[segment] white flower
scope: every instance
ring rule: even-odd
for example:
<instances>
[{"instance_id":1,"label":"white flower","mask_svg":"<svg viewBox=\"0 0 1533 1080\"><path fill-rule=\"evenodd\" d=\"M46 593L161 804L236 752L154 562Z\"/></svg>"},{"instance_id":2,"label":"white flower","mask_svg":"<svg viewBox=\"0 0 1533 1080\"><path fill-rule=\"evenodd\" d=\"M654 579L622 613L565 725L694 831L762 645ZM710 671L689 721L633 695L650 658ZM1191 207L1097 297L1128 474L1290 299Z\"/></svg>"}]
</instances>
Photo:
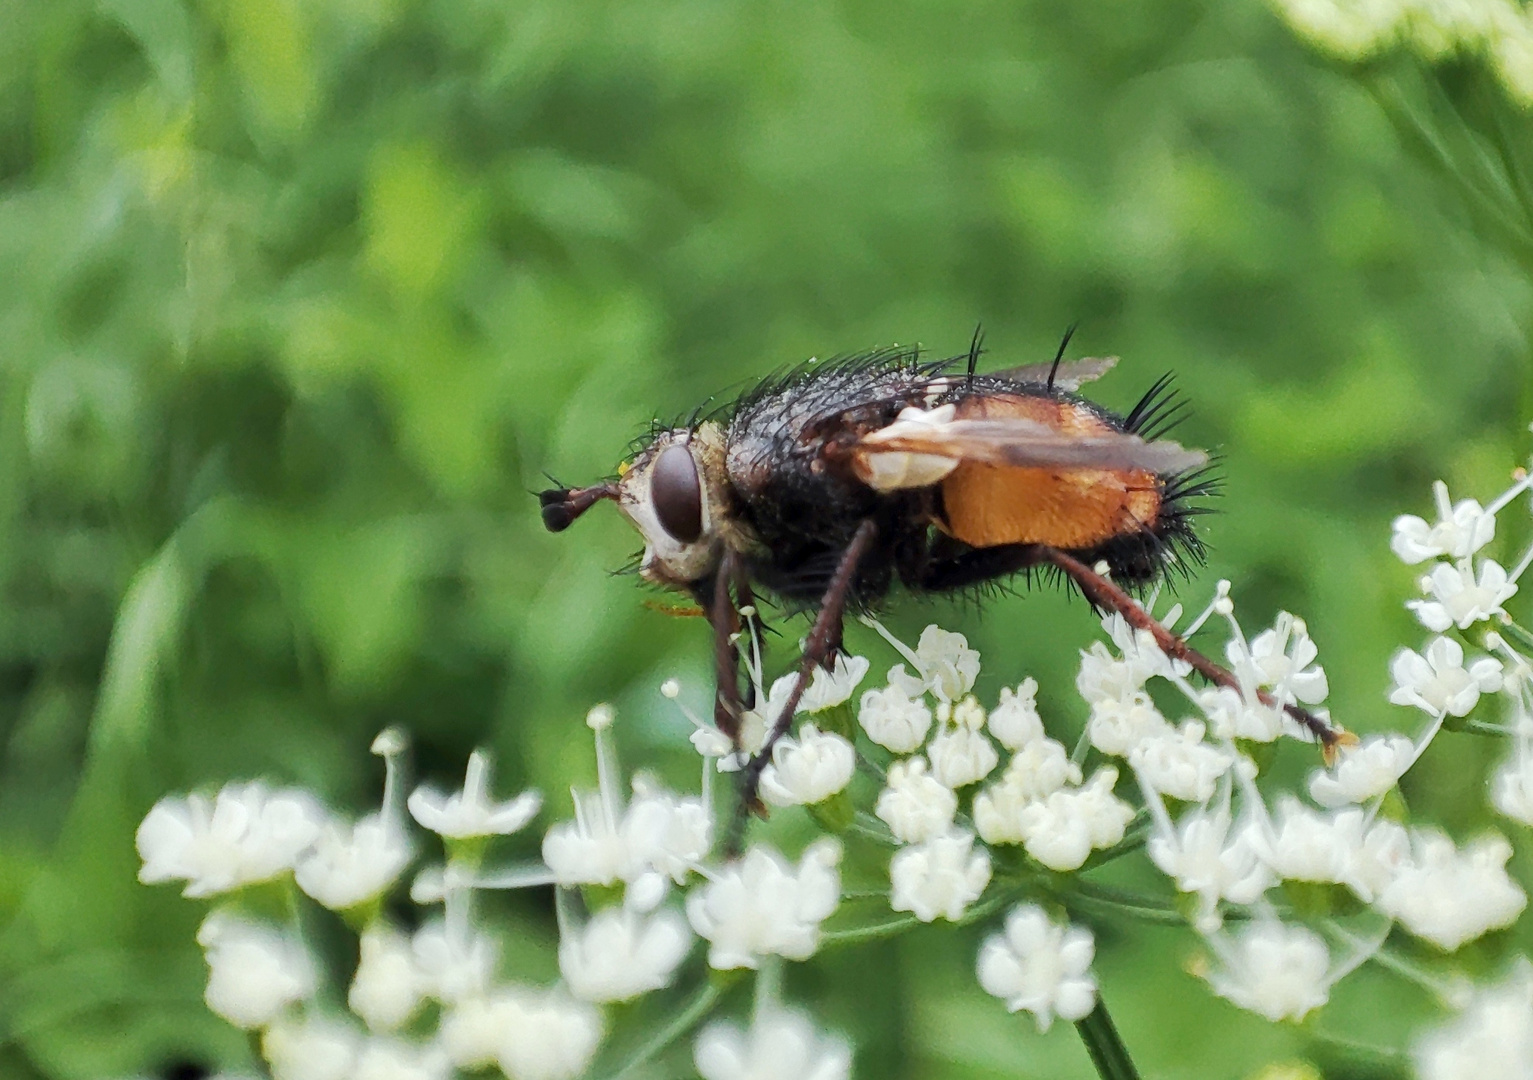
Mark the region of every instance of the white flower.
<instances>
[{"instance_id":1,"label":"white flower","mask_svg":"<svg viewBox=\"0 0 1533 1080\"><path fill-rule=\"evenodd\" d=\"M1440 633L1455 625L1460 629L1466 629L1474 623L1502 613L1502 604L1517 592L1518 585L1508 580L1507 572L1497 563L1489 559L1482 561L1477 579L1467 560L1458 566L1445 563L1437 564L1429 576L1422 579L1422 589L1434 599L1409 601L1405 606L1415 612L1420 622L1430 630Z\"/></svg>"},{"instance_id":2,"label":"white flower","mask_svg":"<svg viewBox=\"0 0 1533 1080\"><path fill-rule=\"evenodd\" d=\"M1022 809L1018 823L1025 850L1034 859L1053 870L1063 872L1074 870L1083 865L1091 850L1109 847L1122 840L1127 825L1134 815L1132 807L1111 793L1119 773L1112 766L1103 766L1082 787L1057 791L1042 800L1030 803Z\"/></svg>"},{"instance_id":3,"label":"white flower","mask_svg":"<svg viewBox=\"0 0 1533 1080\"><path fill-rule=\"evenodd\" d=\"M1446 485L1439 481L1432 486L1438 509L1438 521L1431 525L1415 515L1402 515L1393 522L1392 550L1405 564L1417 564L1427 559L1445 556L1455 559L1468 558L1491 541L1495 533L1495 515L1486 513L1477 501L1469 498L1451 506Z\"/></svg>"},{"instance_id":4,"label":"white flower","mask_svg":"<svg viewBox=\"0 0 1533 1080\"><path fill-rule=\"evenodd\" d=\"M988 787L975 796L972 814L977 834L989 845L1020 844L1023 839L1021 828L1022 812L1035 801L1026 797L1017 788L1003 782Z\"/></svg>"},{"instance_id":5,"label":"white flower","mask_svg":"<svg viewBox=\"0 0 1533 1080\"><path fill-rule=\"evenodd\" d=\"M1527 753L1525 749L1520 749L1495 774L1492 787L1492 804L1500 813L1513 820L1525 825L1533 826L1533 754Z\"/></svg>"},{"instance_id":6,"label":"white flower","mask_svg":"<svg viewBox=\"0 0 1533 1080\"><path fill-rule=\"evenodd\" d=\"M460 928L450 933L445 920L433 920L416 931L411 943L413 961L421 992L445 1003L453 1003L484 994L490 987L498 957L496 941L487 935Z\"/></svg>"},{"instance_id":7,"label":"white flower","mask_svg":"<svg viewBox=\"0 0 1533 1080\"><path fill-rule=\"evenodd\" d=\"M375 1037L364 1042L355 1064L352 1076L356 1080L448 1080L451 1069L446 1053L438 1044L419 1045L392 1038Z\"/></svg>"},{"instance_id":8,"label":"white flower","mask_svg":"<svg viewBox=\"0 0 1533 1080\"><path fill-rule=\"evenodd\" d=\"M1102 615L1102 625L1140 685L1152 677L1186 676L1192 669L1185 661L1172 660L1163 653L1150 631L1131 627L1123 616L1115 611ZM1160 620L1168 630L1174 625L1180 614L1179 605Z\"/></svg>"},{"instance_id":9,"label":"white flower","mask_svg":"<svg viewBox=\"0 0 1533 1080\"><path fill-rule=\"evenodd\" d=\"M927 764L921 757L894 762L887 773L887 785L877 799L875 814L888 825L895 838L906 843L916 843L946 831L952 824L957 805L957 797L950 789L930 776L927 771Z\"/></svg>"},{"instance_id":10,"label":"white flower","mask_svg":"<svg viewBox=\"0 0 1533 1080\"><path fill-rule=\"evenodd\" d=\"M1070 761L1064 747L1055 740L1045 738L1026 745L1012 757L999 783L990 785L975 798L973 812L977 830L987 843L1021 843L1023 839L1021 820L1024 808L1061 790L1068 784L1080 784L1082 777L1079 767Z\"/></svg>"},{"instance_id":11,"label":"white flower","mask_svg":"<svg viewBox=\"0 0 1533 1080\"><path fill-rule=\"evenodd\" d=\"M137 830L136 844L143 861L138 880L145 883L186 880L186 897L206 897L264 880L293 868L298 858L316 839L326 818L323 807L313 796L299 789L270 790L261 781L226 784L211 801L195 792L185 797L165 796L154 805Z\"/></svg>"},{"instance_id":12,"label":"white flower","mask_svg":"<svg viewBox=\"0 0 1533 1080\"><path fill-rule=\"evenodd\" d=\"M1525 1080L1533 1076L1533 967L1526 958L1519 958L1507 978L1496 984L1480 989L1456 1017L1419 1038L1411 1049L1420 1080L1488 1080L1494 1078Z\"/></svg>"},{"instance_id":13,"label":"white flower","mask_svg":"<svg viewBox=\"0 0 1533 1080\"><path fill-rule=\"evenodd\" d=\"M608 885L621 881L631 884L654 871L680 882L711 848L712 819L700 799L678 797L640 773L632 781L635 797L626 808L616 805L616 800L602 793L574 792L575 819L554 824L543 837L542 857L558 883L567 887L585 884Z\"/></svg>"},{"instance_id":14,"label":"white flower","mask_svg":"<svg viewBox=\"0 0 1533 1080\"><path fill-rule=\"evenodd\" d=\"M695 931L710 942L709 963L714 968L756 967L761 955L776 954L792 959L805 959L818 949L820 923L836 909L840 896L840 844L825 837L806 848L796 870L781 854L764 845L753 845L741 859L718 870L710 881L693 889L686 899L687 915Z\"/></svg>"},{"instance_id":15,"label":"white flower","mask_svg":"<svg viewBox=\"0 0 1533 1080\"><path fill-rule=\"evenodd\" d=\"M1371 902L1392 882L1401 869L1409 864L1411 859L1411 840L1406 828L1395 822L1384 819L1375 821L1364 834L1362 846L1354 862L1354 881L1351 886L1364 901Z\"/></svg>"},{"instance_id":16,"label":"white flower","mask_svg":"<svg viewBox=\"0 0 1533 1080\"><path fill-rule=\"evenodd\" d=\"M1424 656L1407 649L1398 650L1391 662L1391 673L1396 684L1389 701L1398 705L1414 705L1433 715L1445 713L1457 717L1465 716L1475 707L1481 694L1499 691L1502 683L1502 664L1493 658L1479 658L1465 669L1463 647L1454 639L1438 636L1428 643Z\"/></svg>"},{"instance_id":17,"label":"white flower","mask_svg":"<svg viewBox=\"0 0 1533 1080\"><path fill-rule=\"evenodd\" d=\"M871 663L867 658L858 656L842 656L837 658L834 674L819 666L814 670L812 679L801 698L797 711L811 714L821 712L846 702L867 674Z\"/></svg>"},{"instance_id":18,"label":"white flower","mask_svg":"<svg viewBox=\"0 0 1533 1080\"><path fill-rule=\"evenodd\" d=\"M1009 761L1000 783L1025 800L1041 799L1069 785L1079 785L1083 779L1080 767L1070 760L1065 747L1056 740L1045 738L1030 743L1016 752Z\"/></svg>"},{"instance_id":19,"label":"white flower","mask_svg":"<svg viewBox=\"0 0 1533 1080\"><path fill-rule=\"evenodd\" d=\"M1366 886L1359 880L1357 862L1364 843L1365 816L1362 810L1355 807L1323 812L1308 807L1291 795L1280 798L1274 828L1270 834L1255 831L1250 838L1262 860L1275 875L1284 880L1346 884L1368 900Z\"/></svg>"},{"instance_id":20,"label":"white flower","mask_svg":"<svg viewBox=\"0 0 1533 1080\"><path fill-rule=\"evenodd\" d=\"M1204 803L1212 797L1218 779L1228 771L1236 759L1230 750L1204 743L1205 725L1189 719L1178 729L1169 729L1162 735L1144 739L1129 753L1129 762L1142 781L1161 794L1187 802Z\"/></svg>"},{"instance_id":21,"label":"white flower","mask_svg":"<svg viewBox=\"0 0 1533 1080\"><path fill-rule=\"evenodd\" d=\"M974 834L956 829L902 849L893 856L890 868L892 910L912 912L921 922L930 922L940 916L954 922L961 917L966 907L979 898L992 876L988 852L982 847L974 849Z\"/></svg>"},{"instance_id":22,"label":"white flower","mask_svg":"<svg viewBox=\"0 0 1533 1080\"><path fill-rule=\"evenodd\" d=\"M1015 692L1008 688L1001 688L998 706L989 713L988 724L991 735L1007 749L1017 751L1030 743L1045 738L1045 733L1035 700L1038 684L1034 678L1028 677L1017 688Z\"/></svg>"},{"instance_id":23,"label":"white flower","mask_svg":"<svg viewBox=\"0 0 1533 1080\"><path fill-rule=\"evenodd\" d=\"M916 676L909 676L900 664L889 673L889 682L900 686L912 698L929 691L941 702L957 702L972 688L980 669L980 653L970 648L964 635L945 630L932 623L924 629L913 654L901 647L916 670Z\"/></svg>"},{"instance_id":24,"label":"white flower","mask_svg":"<svg viewBox=\"0 0 1533 1080\"><path fill-rule=\"evenodd\" d=\"M359 938L360 958L348 996L348 1006L375 1032L392 1032L405 1023L421 1004L422 994L410 939L381 919L366 927Z\"/></svg>"},{"instance_id":25,"label":"white flower","mask_svg":"<svg viewBox=\"0 0 1533 1080\"><path fill-rule=\"evenodd\" d=\"M211 1011L244 1030L263 1027L275 1020L289 1005L313 995L318 980L312 959L299 940L267 924L254 922L220 910L209 915L198 929L197 941L204 948L210 975L204 998Z\"/></svg>"},{"instance_id":26,"label":"white flower","mask_svg":"<svg viewBox=\"0 0 1533 1080\"><path fill-rule=\"evenodd\" d=\"M280 1020L270 1026L262 1036L261 1052L270 1067L273 1080L351 1080L362 1039L359 1034L347 1025L321 1017L310 1016L301 1021Z\"/></svg>"},{"instance_id":27,"label":"white flower","mask_svg":"<svg viewBox=\"0 0 1533 1080\"><path fill-rule=\"evenodd\" d=\"M575 815L572 820L556 823L546 831L542 846L542 857L558 884L567 887L585 884L606 885L639 877L646 869L641 855L633 850L623 825L622 808L610 805L601 793L572 791Z\"/></svg>"},{"instance_id":28,"label":"white flower","mask_svg":"<svg viewBox=\"0 0 1533 1080\"><path fill-rule=\"evenodd\" d=\"M1199 906L1195 924L1202 932L1216 931L1222 922L1218 912L1218 904L1224 900L1239 904L1253 904L1276 880L1250 844L1251 827L1238 828L1231 836L1232 821L1228 809L1221 807L1212 810L1200 808L1182 815L1174 835L1157 834L1148 841L1148 854L1157 867L1173 879L1179 891L1198 895Z\"/></svg>"},{"instance_id":29,"label":"white flower","mask_svg":"<svg viewBox=\"0 0 1533 1080\"><path fill-rule=\"evenodd\" d=\"M624 817L624 828L630 842L642 851L644 864L678 884L708 855L713 840L713 818L709 807L701 796L681 796L665 788L647 774L641 772L632 777L633 798Z\"/></svg>"},{"instance_id":30,"label":"white flower","mask_svg":"<svg viewBox=\"0 0 1533 1080\"><path fill-rule=\"evenodd\" d=\"M1270 918L1243 925L1231 939L1212 939L1222 967L1208 976L1215 993L1240 1007L1275 1022L1286 1019L1297 1021L1328 1001L1330 956L1320 936L1302 926L1291 926Z\"/></svg>"},{"instance_id":31,"label":"white flower","mask_svg":"<svg viewBox=\"0 0 1533 1080\"><path fill-rule=\"evenodd\" d=\"M1139 690L1124 697L1101 698L1093 702L1087 725L1087 735L1093 745L1104 754L1125 757L1143 740L1160 736L1172 730L1169 724L1155 707L1148 696Z\"/></svg>"},{"instance_id":32,"label":"white flower","mask_svg":"<svg viewBox=\"0 0 1533 1080\"><path fill-rule=\"evenodd\" d=\"M1010 1013L1025 1009L1033 1013L1040 1032L1048 1030L1056 1016L1067 1021L1079 1021L1089 1014L1095 1005L1097 988L1090 969L1094 954L1093 936L1086 929L1053 923L1041 908L1030 904L1014 907L1006 919L1004 932L987 938L977 957L977 978L984 991L1005 1001Z\"/></svg>"},{"instance_id":33,"label":"white flower","mask_svg":"<svg viewBox=\"0 0 1533 1080\"><path fill-rule=\"evenodd\" d=\"M1241 693L1228 687L1209 687L1199 693L1198 703L1208 717L1213 734L1220 740L1241 739L1258 742L1273 742L1291 728L1283 710L1269 706L1254 699L1249 700Z\"/></svg>"},{"instance_id":34,"label":"white flower","mask_svg":"<svg viewBox=\"0 0 1533 1080\"><path fill-rule=\"evenodd\" d=\"M1155 672L1131 664L1111 654L1102 642L1093 642L1088 650L1081 650L1081 664L1076 683L1077 690L1087 703L1094 706L1101 702L1126 700L1141 692L1146 679Z\"/></svg>"},{"instance_id":35,"label":"white flower","mask_svg":"<svg viewBox=\"0 0 1533 1080\"><path fill-rule=\"evenodd\" d=\"M921 747L932 724L932 711L918 696L914 699L901 688L892 684L882 690L868 690L862 695L858 717L859 724L871 740L897 753L909 753Z\"/></svg>"},{"instance_id":36,"label":"white flower","mask_svg":"<svg viewBox=\"0 0 1533 1080\"><path fill-rule=\"evenodd\" d=\"M1238 638L1227 645L1227 655L1241 685L1246 688L1265 687L1281 702L1296 701L1311 705L1323 702L1328 693L1327 679L1322 668L1310 666L1318 655L1318 650L1309 636L1304 622L1287 612L1280 612L1273 627L1259 634L1245 647Z\"/></svg>"},{"instance_id":37,"label":"white flower","mask_svg":"<svg viewBox=\"0 0 1533 1080\"><path fill-rule=\"evenodd\" d=\"M775 715L786 702L787 693L794 676L783 676L773 685L774 696L780 685L783 689L780 696L769 697L765 706L743 712L740 718L738 734L739 748L737 753L733 740L716 727L699 723L689 737L696 751L704 757L717 759L717 771L722 772L734 772L742 768L764 745L768 724L765 714Z\"/></svg>"},{"instance_id":38,"label":"white flower","mask_svg":"<svg viewBox=\"0 0 1533 1080\"><path fill-rule=\"evenodd\" d=\"M951 712L953 723L942 723L927 750L933 777L949 787L955 789L974 783L988 775L999 762L998 752L983 731L984 713L971 697Z\"/></svg>"},{"instance_id":39,"label":"white flower","mask_svg":"<svg viewBox=\"0 0 1533 1080\"><path fill-rule=\"evenodd\" d=\"M1413 741L1402 735L1371 736L1354 747L1343 747L1333 770L1317 770L1310 775L1309 790L1313 799L1324 806L1333 807L1351 803L1361 803L1389 791L1414 761L1416 750Z\"/></svg>"},{"instance_id":40,"label":"white flower","mask_svg":"<svg viewBox=\"0 0 1533 1080\"><path fill-rule=\"evenodd\" d=\"M386 810L367 815L352 825L333 821L325 827L311 852L298 863L295 876L298 885L308 895L326 907L336 910L351 908L377 896L389 888L409 863L413 855L408 835Z\"/></svg>"},{"instance_id":41,"label":"white flower","mask_svg":"<svg viewBox=\"0 0 1533 1080\"><path fill-rule=\"evenodd\" d=\"M820 1034L803 1014L774 1007L759 1010L748 1032L729 1022L713 1022L698 1035L694 1048L694 1062L703 1080L849 1080L852 1055L850 1045L840 1037Z\"/></svg>"},{"instance_id":42,"label":"white flower","mask_svg":"<svg viewBox=\"0 0 1533 1080\"><path fill-rule=\"evenodd\" d=\"M443 1017L439 1035L451 1063L461 1069L477 1070L496 1065L513 1080L571 1080L585 1073L601 1039L602 1029L600 1013L590 1005L570 999L564 992L513 985L501 988L490 996L469 998L453 1006Z\"/></svg>"},{"instance_id":43,"label":"white flower","mask_svg":"<svg viewBox=\"0 0 1533 1080\"><path fill-rule=\"evenodd\" d=\"M834 732L822 732L812 723L805 722L796 736L784 735L774 744L771 761L760 775L760 792L767 803L777 806L810 805L820 802L844 789L855 771L856 755L852 743Z\"/></svg>"},{"instance_id":44,"label":"white flower","mask_svg":"<svg viewBox=\"0 0 1533 1080\"><path fill-rule=\"evenodd\" d=\"M663 910L646 917L623 907L609 907L598 912L582 927L566 927L560 932L559 967L573 996L592 1003L620 1001L670 985L676 969L689 950L693 939L686 921L678 912Z\"/></svg>"},{"instance_id":45,"label":"white flower","mask_svg":"<svg viewBox=\"0 0 1533 1080\"><path fill-rule=\"evenodd\" d=\"M1526 895L1504 869L1513 849L1501 835L1489 834L1460 852L1449 837L1435 829L1412 830L1412 859L1399 869L1376 901L1379 908L1399 921L1409 931L1449 952L1493 929L1503 928L1515 921L1526 905Z\"/></svg>"},{"instance_id":46,"label":"white flower","mask_svg":"<svg viewBox=\"0 0 1533 1080\"><path fill-rule=\"evenodd\" d=\"M508 835L521 829L535 816L541 805L541 794L530 790L507 802L496 803L489 796L489 758L483 750L475 750L469 757L463 790L448 796L428 786L419 787L410 797L407 805L411 814L421 826L442 836L457 839L495 835Z\"/></svg>"}]
</instances>

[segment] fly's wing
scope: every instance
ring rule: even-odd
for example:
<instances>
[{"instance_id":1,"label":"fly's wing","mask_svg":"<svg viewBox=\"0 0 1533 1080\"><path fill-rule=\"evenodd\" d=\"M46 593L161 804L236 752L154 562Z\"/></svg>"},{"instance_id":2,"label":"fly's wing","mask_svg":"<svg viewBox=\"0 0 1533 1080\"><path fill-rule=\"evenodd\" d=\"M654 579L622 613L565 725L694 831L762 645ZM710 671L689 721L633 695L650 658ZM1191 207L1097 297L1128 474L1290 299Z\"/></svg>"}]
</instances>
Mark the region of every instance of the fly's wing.
<instances>
[{"instance_id":1,"label":"fly's wing","mask_svg":"<svg viewBox=\"0 0 1533 1080\"><path fill-rule=\"evenodd\" d=\"M1085 383L1099 379L1117 364L1118 357L1102 357L1060 362L1057 366L1051 362L1025 365L990 373L989 377L1005 379L1012 382L1045 385L1049 384L1052 376L1052 384L1055 389L1073 392Z\"/></svg>"},{"instance_id":2,"label":"fly's wing","mask_svg":"<svg viewBox=\"0 0 1533 1080\"><path fill-rule=\"evenodd\" d=\"M880 492L926 486L940 482L964 460L999 466L1141 470L1167 475L1201 467L1209 460L1204 452L1186 449L1172 440L1147 441L1137 435L1108 430L1076 435L1035 420L1020 417L958 419L951 404L929 412L908 409L895 423L864 436L851 453L854 470L861 480Z\"/></svg>"}]
</instances>

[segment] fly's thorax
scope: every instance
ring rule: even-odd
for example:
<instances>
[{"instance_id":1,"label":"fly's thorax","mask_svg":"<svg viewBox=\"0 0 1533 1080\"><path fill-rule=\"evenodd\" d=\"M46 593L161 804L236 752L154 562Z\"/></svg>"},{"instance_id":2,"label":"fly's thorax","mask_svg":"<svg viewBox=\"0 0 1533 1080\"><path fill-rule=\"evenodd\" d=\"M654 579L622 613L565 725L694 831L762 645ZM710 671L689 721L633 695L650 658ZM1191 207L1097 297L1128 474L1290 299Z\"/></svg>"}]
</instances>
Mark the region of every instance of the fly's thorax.
<instances>
[{"instance_id":1,"label":"fly's thorax","mask_svg":"<svg viewBox=\"0 0 1533 1080\"><path fill-rule=\"evenodd\" d=\"M618 507L641 534L646 546L640 567L641 576L655 584L684 589L712 574L726 544L747 550L752 542L747 529L735 518L733 497L725 469L725 433L717 423L706 422L695 428L680 428L663 432L628 464L618 483Z\"/></svg>"}]
</instances>

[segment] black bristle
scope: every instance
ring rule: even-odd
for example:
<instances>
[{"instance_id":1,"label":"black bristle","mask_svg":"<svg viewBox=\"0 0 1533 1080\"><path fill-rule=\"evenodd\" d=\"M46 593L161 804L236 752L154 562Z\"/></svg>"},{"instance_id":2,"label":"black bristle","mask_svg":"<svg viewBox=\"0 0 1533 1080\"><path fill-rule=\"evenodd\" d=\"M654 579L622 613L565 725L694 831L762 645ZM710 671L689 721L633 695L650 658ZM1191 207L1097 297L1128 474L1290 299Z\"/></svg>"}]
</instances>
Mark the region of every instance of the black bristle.
<instances>
[{"instance_id":1,"label":"black bristle","mask_svg":"<svg viewBox=\"0 0 1533 1080\"><path fill-rule=\"evenodd\" d=\"M1168 372L1157 380L1123 419L1123 430L1129 433L1136 434L1149 441L1163 437L1185 419L1187 404L1173 387L1174 375Z\"/></svg>"}]
</instances>

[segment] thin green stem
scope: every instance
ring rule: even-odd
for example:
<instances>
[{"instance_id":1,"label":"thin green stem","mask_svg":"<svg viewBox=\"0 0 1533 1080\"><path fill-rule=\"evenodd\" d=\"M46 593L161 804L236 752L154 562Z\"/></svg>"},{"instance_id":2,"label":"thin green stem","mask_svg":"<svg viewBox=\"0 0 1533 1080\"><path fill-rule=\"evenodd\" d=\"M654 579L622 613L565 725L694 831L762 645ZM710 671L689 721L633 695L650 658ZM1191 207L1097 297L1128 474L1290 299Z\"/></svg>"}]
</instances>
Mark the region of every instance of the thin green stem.
<instances>
[{"instance_id":1,"label":"thin green stem","mask_svg":"<svg viewBox=\"0 0 1533 1080\"><path fill-rule=\"evenodd\" d=\"M821 936L822 946L829 947L853 944L893 937L922 924L913 916L904 916L886 922L850 928L843 930L823 932Z\"/></svg>"},{"instance_id":2,"label":"thin green stem","mask_svg":"<svg viewBox=\"0 0 1533 1080\"><path fill-rule=\"evenodd\" d=\"M1466 733L1501 738L1505 738L1516 734L1515 729L1479 720L1468 720L1458 730Z\"/></svg>"},{"instance_id":3,"label":"thin green stem","mask_svg":"<svg viewBox=\"0 0 1533 1080\"><path fill-rule=\"evenodd\" d=\"M686 1035L716 1007L725 989L719 980L708 979L699 989L680 1012L663 1028L644 1044L610 1076L608 1080L620 1080L647 1063L679 1039Z\"/></svg>"},{"instance_id":4,"label":"thin green stem","mask_svg":"<svg viewBox=\"0 0 1533 1080\"><path fill-rule=\"evenodd\" d=\"M1185 925L1187 919L1171 900L1144 896L1083 881L1076 881L1073 890L1059 893L1059 897L1067 906L1078 905L1130 916L1148 922L1170 925Z\"/></svg>"},{"instance_id":5,"label":"thin green stem","mask_svg":"<svg viewBox=\"0 0 1533 1080\"><path fill-rule=\"evenodd\" d=\"M1091 1013L1076 1023L1076 1028L1099 1075L1104 1080L1140 1080L1140 1075L1112 1020L1100 995Z\"/></svg>"},{"instance_id":6,"label":"thin green stem","mask_svg":"<svg viewBox=\"0 0 1533 1080\"><path fill-rule=\"evenodd\" d=\"M1146 811L1141 810L1130 824L1124 837L1118 844L1106 849L1093 852L1081 868L1082 872L1096 868L1140 849L1145 845L1152 831L1152 824Z\"/></svg>"},{"instance_id":7,"label":"thin green stem","mask_svg":"<svg viewBox=\"0 0 1533 1080\"><path fill-rule=\"evenodd\" d=\"M924 924L912 914L875 924L823 932L821 936L822 945L826 947L857 944L894 937ZM982 921L1014 900L1019 893L1014 887L1000 888L994 895L972 906L951 925L960 926Z\"/></svg>"}]
</instances>

